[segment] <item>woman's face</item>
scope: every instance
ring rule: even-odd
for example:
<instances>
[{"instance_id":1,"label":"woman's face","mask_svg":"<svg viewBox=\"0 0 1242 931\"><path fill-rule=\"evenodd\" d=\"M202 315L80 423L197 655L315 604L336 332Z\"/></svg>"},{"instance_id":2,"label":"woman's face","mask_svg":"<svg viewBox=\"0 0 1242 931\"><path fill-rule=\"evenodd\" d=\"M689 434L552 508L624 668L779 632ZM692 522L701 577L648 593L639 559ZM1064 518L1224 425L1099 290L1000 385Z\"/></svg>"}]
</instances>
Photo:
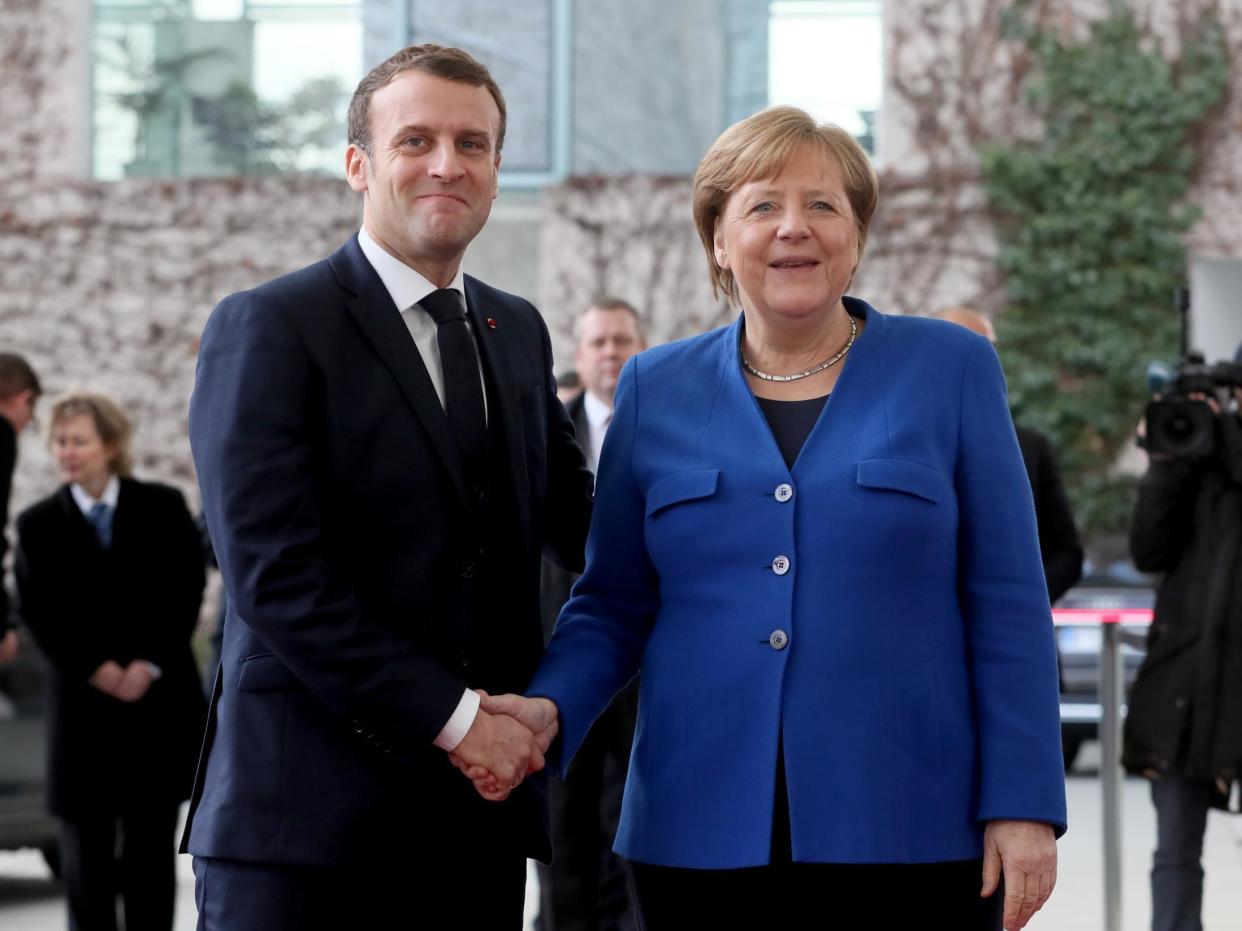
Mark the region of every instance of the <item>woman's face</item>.
<instances>
[{"instance_id":1,"label":"woman's face","mask_svg":"<svg viewBox=\"0 0 1242 931\"><path fill-rule=\"evenodd\" d=\"M66 418L54 424L51 431L51 449L64 482L80 484L88 489L100 489L106 483L110 473L110 466L115 450L111 444L106 444L100 437L92 418L86 414L78 414Z\"/></svg>"},{"instance_id":2,"label":"woman's face","mask_svg":"<svg viewBox=\"0 0 1242 931\"><path fill-rule=\"evenodd\" d=\"M836 163L813 146L804 144L776 177L747 181L732 192L717 226L714 245L717 262L734 275L744 309L768 317L805 318L829 311L838 304L857 265L859 252L856 222Z\"/></svg>"}]
</instances>

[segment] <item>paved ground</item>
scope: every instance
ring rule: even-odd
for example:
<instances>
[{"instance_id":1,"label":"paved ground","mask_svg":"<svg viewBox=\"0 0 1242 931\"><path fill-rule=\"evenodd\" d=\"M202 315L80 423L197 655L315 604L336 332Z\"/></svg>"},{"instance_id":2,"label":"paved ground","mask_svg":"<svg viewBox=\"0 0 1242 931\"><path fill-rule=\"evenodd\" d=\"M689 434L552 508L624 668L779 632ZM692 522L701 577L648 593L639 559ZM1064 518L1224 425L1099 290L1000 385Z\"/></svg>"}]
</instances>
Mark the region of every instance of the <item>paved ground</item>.
<instances>
[{"instance_id":1,"label":"paved ground","mask_svg":"<svg viewBox=\"0 0 1242 931\"><path fill-rule=\"evenodd\" d=\"M1103 927L1100 794L1098 745L1088 744L1067 781L1071 829L1060 843L1059 885L1049 905L1027 926L1035 931L1099 931ZM53 881L38 854L31 851L0 852L0 928L4 931L63 931L64 909L60 885ZM1206 931L1228 931L1242 927L1242 818L1213 812L1209 820L1204 860L1207 875L1204 911ZM1126 931L1146 931L1150 912L1147 873L1154 840L1154 819L1146 783L1139 779L1126 780L1123 796L1123 926ZM181 858L176 931L193 931L195 923L192 878L188 858ZM528 885L528 919L533 913L534 875Z\"/></svg>"}]
</instances>

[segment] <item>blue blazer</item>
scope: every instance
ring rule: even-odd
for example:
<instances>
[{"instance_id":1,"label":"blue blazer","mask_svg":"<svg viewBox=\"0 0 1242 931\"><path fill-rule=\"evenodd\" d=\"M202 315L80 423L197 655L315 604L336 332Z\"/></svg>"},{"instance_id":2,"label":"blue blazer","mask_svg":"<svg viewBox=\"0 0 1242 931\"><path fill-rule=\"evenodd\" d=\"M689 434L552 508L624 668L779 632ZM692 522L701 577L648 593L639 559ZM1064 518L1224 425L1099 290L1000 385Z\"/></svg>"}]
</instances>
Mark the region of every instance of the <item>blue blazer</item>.
<instances>
[{"instance_id":1,"label":"blue blazer","mask_svg":"<svg viewBox=\"0 0 1242 931\"><path fill-rule=\"evenodd\" d=\"M794 859L801 862L918 863L979 857L984 823L994 819L1039 819L1064 832L1066 820L1054 638L1029 485L1016 440L999 362L989 342L959 326L920 318L888 317L849 297L846 306L866 321L831 396L792 470L787 468L738 362L742 323L648 351L626 363L602 457L585 570L528 693L549 697L561 711L562 771L610 696L640 672L640 712L616 848L625 857L645 863L688 868L744 868L768 863L779 740L783 737Z\"/></svg>"}]
</instances>

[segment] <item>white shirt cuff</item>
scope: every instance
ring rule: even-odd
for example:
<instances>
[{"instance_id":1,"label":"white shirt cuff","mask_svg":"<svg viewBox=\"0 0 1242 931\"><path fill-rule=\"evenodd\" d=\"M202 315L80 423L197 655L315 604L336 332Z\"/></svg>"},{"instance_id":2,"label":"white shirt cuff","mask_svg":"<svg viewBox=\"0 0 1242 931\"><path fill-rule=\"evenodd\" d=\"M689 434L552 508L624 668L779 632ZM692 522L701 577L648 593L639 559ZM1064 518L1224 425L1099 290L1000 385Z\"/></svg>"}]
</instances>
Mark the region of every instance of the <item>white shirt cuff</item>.
<instances>
[{"instance_id":1,"label":"white shirt cuff","mask_svg":"<svg viewBox=\"0 0 1242 931\"><path fill-rule=\"evenodd\" d=\"M450 718L434 741L434 745L448 752L452 752L457 747L471 727L480 707L481 700L478 694L472 690L466 689L457 707Z\"/></svg>"}]
</instances>

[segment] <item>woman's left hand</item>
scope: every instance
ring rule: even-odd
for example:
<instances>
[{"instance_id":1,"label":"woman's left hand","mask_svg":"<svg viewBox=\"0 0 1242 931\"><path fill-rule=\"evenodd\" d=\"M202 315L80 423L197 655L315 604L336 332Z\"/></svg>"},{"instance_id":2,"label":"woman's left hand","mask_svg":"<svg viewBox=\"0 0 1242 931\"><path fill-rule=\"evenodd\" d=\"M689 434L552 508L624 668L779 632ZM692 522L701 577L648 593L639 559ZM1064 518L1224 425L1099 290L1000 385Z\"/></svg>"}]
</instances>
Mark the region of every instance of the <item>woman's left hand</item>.
<instances>
[{"instance_id":1,"label":"woman's left hand","mask_svg":"<svg viewBox=\"0 0 1242 931\"><path fill-rule=\"evenodd\" d=\"M1056 883L1057 850L1052 826L1043 822L1014 820L989 821L985 829L981 896L988 897L995 892L1003 869L1005 892L1003 926L1008 931L1020 931L1048 899Z\"/></svg>"}]
</instances>

